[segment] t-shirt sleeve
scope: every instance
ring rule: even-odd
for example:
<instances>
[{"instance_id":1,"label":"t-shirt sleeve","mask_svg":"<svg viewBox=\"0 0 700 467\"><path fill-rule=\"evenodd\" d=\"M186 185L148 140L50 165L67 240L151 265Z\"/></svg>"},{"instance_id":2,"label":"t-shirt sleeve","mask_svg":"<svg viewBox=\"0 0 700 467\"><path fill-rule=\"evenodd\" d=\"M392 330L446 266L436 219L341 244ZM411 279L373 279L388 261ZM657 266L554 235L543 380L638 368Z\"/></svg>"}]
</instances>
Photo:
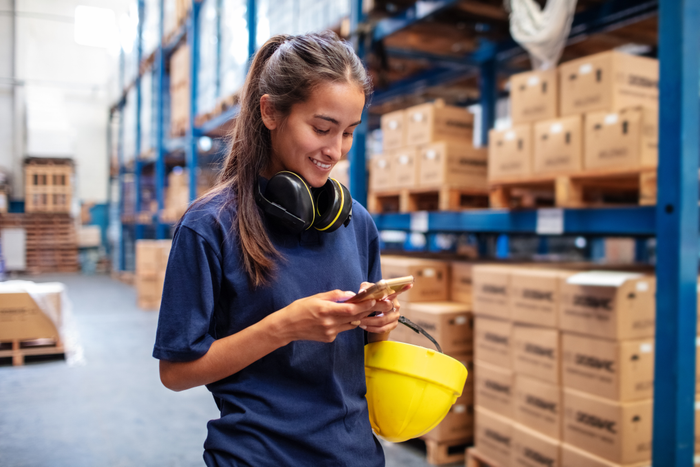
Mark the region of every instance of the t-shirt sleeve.
<instances>
[{"instance_id":1,"label":"t-shirt sleeve","mask_svg":"<svg viewBox=\"0 0 700 467\"><path fill-rule=\"evenodd\" d=\"M212 333L212 318L216 305L216 299L219 295L222 273L220 257L203 237L187 226L181 224L174 236L171 251L167 265L153 356L158 359L172 361L190 361L195 360L206 354L215 339Z\"/></svg>"}]
</instances>

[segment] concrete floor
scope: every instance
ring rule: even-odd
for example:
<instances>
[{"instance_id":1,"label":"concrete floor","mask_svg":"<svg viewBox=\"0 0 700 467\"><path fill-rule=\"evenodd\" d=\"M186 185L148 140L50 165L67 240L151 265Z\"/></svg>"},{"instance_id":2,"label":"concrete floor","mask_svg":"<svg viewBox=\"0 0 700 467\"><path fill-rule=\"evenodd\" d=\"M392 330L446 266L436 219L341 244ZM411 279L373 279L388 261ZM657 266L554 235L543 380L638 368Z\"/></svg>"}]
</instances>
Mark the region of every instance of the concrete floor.
<instances>
[{"instance_id":1,"label":"concrete floor","mask_svg":"<svg viewBox=\"0 0 700 467\"><path fill-rule=\"evenodd\" d=\"M179 467L202 466L202 447L206 434L206 422L219 415L209 391L202 387L178 393L171 392L161 385L158 375L158 363L151 355L158 314L137 309L134 288L103 276L86 276L74 274L33 277L28 279L37 282L64 282L72 307L67 328L74 341L76 351L68 359L32 362L20 367L0 365L0 464L4 467ZM398 444L384 443L388 467L427 467L424 448L420 442Z\"/></svg>"}]
</instances>

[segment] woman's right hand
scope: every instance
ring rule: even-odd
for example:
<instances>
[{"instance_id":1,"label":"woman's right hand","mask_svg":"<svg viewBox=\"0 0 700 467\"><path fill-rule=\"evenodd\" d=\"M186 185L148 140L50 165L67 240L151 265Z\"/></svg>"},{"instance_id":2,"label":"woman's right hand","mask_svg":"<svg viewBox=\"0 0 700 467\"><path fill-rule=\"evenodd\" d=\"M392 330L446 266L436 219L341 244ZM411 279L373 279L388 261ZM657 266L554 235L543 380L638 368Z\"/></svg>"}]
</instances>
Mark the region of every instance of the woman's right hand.
<instances>
[{"instance_id":1,"label":"woman's right hand","mask_svg":"<svg viewBox=\"0 0 700 467\"><path fill-rule=\"evenodd\" d=\"M354 329L360 324L360 320L372 313L377 300L368 300L358 303L342 303L356 294L337 290L333 290L297 300L270 316L278 320L278 331L281 338L287 343L297 340L309 340L329 343L334 341L339 333Z\"/></svg>"}]
</instances>

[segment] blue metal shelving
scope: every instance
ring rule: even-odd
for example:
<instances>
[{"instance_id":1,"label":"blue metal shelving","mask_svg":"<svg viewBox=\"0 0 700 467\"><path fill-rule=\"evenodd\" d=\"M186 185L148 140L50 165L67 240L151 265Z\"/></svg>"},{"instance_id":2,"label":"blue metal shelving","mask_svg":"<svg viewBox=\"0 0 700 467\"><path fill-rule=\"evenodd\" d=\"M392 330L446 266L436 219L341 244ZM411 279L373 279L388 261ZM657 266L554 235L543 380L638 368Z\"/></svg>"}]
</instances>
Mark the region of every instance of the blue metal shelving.
<instances>
[{"instance_id":1,"label":"blue metal shelving","mask_svg":"<svg viewBox=\"0 0 700 467\"><path fill-rule=\"evenodd\" d=\"M610 0L575 15L568 43L578 42L593 33L602 32L659 15L660 97L661 105L657 207L563 209L562 235L617 236L657 237L657 346L655 371L653 465L691 466L693 461L694 431L696 298L698 255L698 161L700 157L698 88L700 82L697 46L700 41L700 0ZM198 50L198 14L202 3L193 0L187 22L156 50L154 65L156 84L156 143L154 160L158 209L162 210L166 155L175 151L185 152L190 176L190 199L196 196L197 143L200 136L214 133L238 113L236 105L199 127L195 127ZM400 96L472 76L479 75L482 141L486 141L494 122L497 91L495 84L498 72L508 72L505 63L525 53L512 39L499 43L483 40L476 51L460 58L394 48L384 49L388 56L428 60L434 67L375 92L373 104L381 104ZM538 230L538 210L482 210L476 211L373 215L379 230L490 234L536 234ZM363 14L362 0L351 0L351 36L358 55L364 59L373 41L379 41L456 5L456 0L419 1L404 11L370 25ZM190 121L184 138L171 138L165 135L163 124L164 95L167 91L166 61L183 39L190 45L192 69L190 77ZM350 187L353 197L365 205L367 196L365 142L369 118L365 110L362 125L356 129L351 154ZM254 55L256 44L256 0L247 0L249 55ZM118 151L120 191L120 212L124 210L121 183L128 170L124 167L123 121L119 129ZM156 238L165 238L170 226L153 219ZM138 240L144 233L144 228L137 226L128 233ZM125 255L123 241L120 251L119 269L124 269ZM138 178L143 165L137 158L134 176ZM141 100L138 76L135 81L137 101ZM112 109L123 109L127 94ZM137 156L140 151L140 127L137 131ZM122 238L126 237L131 226L122 226ZM507 236L502 236L499 241L507 245ZM163 4L161 0L161 38ZM220 37L221 23L216 26ZM216 56L221 57L220 44Z\"/></svg>"}]
</instances>

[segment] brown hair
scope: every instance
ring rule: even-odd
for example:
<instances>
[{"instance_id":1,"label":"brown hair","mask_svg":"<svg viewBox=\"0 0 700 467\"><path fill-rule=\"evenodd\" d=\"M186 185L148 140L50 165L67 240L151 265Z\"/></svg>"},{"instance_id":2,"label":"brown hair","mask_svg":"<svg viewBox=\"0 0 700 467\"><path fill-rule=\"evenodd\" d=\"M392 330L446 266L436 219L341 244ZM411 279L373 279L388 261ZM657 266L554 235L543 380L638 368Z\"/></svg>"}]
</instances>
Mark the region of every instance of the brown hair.
<instances>
[{"instance_id":1,"label":"brown hair","mask_svg":"<svg viewBox=\"0 0 700 467\"><path fill-rule=\"evenodd\" d=\"M267 235L260 211L256 204L254 197L258 176L271 161L271 142L270 133L263 123L260 107L260 98L267 93L276 112L283 118L289 115L293 105L304 102L319 84L331 82L345 82L358 85L365 93L365 105L369 104L372 91L370 78L363 65L350 45L331 31L296 36L280 35L270 38L255 54L241 93L240 110L230 134L230 150L216 185L209 196L229 190L232 196L227 197L222 210L234 208L236 214L230 230L230 235L238 235L244 265L252 286L256 287L268 282L272 275L275 261L280 255Z\"/></svg>"}]
</instances>

